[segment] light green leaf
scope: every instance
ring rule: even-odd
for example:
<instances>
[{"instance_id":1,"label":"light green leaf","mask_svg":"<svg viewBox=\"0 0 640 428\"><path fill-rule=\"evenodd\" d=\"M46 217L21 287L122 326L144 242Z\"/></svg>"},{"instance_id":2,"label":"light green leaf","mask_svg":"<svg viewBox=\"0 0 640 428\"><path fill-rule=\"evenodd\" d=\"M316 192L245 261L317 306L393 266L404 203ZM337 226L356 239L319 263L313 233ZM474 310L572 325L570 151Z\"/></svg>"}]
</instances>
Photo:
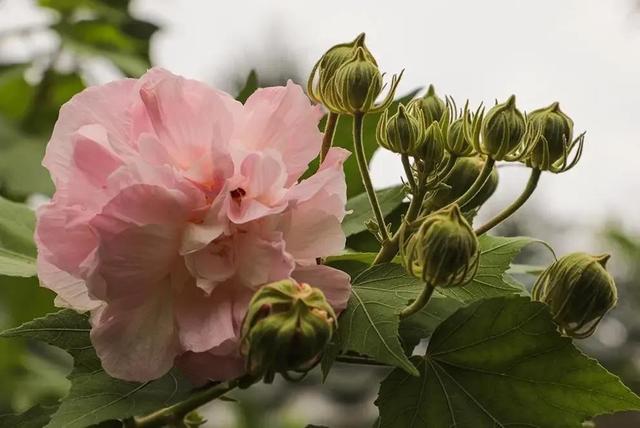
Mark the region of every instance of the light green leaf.
<instances>
[{"instance_id":1,"label":"light green leaf","mask_svg":"<svg viewBox=\"0 0 640 428\"><path fill-rule=\"evenodd\" d=\"M426 356L413 358L421 373L420 377L412 377L400 370L394 370L382 384L377 402L380 412L379 428L439 428L444 427L473 428L517 427L554 428L577 428L585 420L597 415L619 411L640 409L640 398L623 385L617 377L609 373L594 360L586 356L573 346L571 340L559 334L545 305L531 301L526 297L503 297L480 301L458 311L438 327L431 338Z\"/></svg>"},{"instance_id":2,"label":"light green leaf","mask_svg":"<svg viewBox=\"0 0 640 428\"><path fill-rule=\"evenodd\" d=\"M347 237L351 236L366 230L365 222L370 219L374 218L374 216L366 193L362 193L348 200L346 207L347 211L352 211L343 219L342 228ZM379 190L376 192L382 212L385 217L398 207L402 202L405 196L403 186L395 186L388 188Z\"/></svg>"},{"instance_id":3,"label":"light green leaf","mask_svg":"<svg viewBox=\"0 0 640 428\"><path fill-rule=\"evenodd\" d=\"M62 401L47 427L52 428L80 428L111 419L121 419L136 415L145 414L175 402L185 396L191 386L175 372L171 372L160 379L144 383L127 382L112 378L104 372L89 339L90 326L87 317L70 310L64 310L34 320L14 329L1 333L0 337L25 337L45 342L63 349L74 357L74 368L69 377L72 385L69 393Z\"/></svg>"},{"instance_id":4,"label":"light green leaf","mask_svg":"<svg viewBox=\"0 0 640 428\"><path fill-rule=\"evenodd\" d=\"M23 205L12 202L0 197L0 275L17 276L28 277L36 275L35 261L36 253L36 248L33 240L33 236L35 224L35 216L32 210Z\"/></svg>"},{"instance_id":5,"label":"light green leaf","mask_svg":"<svg viewBox=\"0 0 640 428\"><path fill-rule=\"evenodd\" d=\"M500 237L484 235L479 238L481 254L480 259L480 265L477 273L471 282L462 287L456 287L444 289L437 289L440 293L464 303L472 302L472 301L505 295L524 293L524 288L514 280L505 274L512 261L526 245L540 241L527 237Z\"/></svg>"},{"instance_id":6,"label":"light green leaf","mask_svg":"<svg viewBox=\"0 0 640 428\"><path fill-rule=\"evenodd\" d=\"M372 267L361 274L353 281L352 295L349 301L348 306L339 319L338 341L343 351L352 351L367 355L374 358L378 361L399 367L416 376L417 372L405 354L398 336L399 320L398 314L403 307L420 293L422 286L421 282L407 275L401 266L392 264L385 264Z\"/></svg>"}]
</instances>

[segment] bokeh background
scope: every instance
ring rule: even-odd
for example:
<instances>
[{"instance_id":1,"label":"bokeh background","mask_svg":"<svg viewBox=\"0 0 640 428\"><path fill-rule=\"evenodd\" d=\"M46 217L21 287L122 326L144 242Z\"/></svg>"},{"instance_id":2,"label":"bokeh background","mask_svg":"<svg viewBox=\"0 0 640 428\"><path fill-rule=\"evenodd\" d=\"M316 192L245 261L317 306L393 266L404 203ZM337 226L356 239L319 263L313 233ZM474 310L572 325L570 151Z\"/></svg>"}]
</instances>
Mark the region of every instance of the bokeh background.
<instances>
[{"instance_id":1,"label":"bokeh background","mask_svg":"<svg viewBox=\"0 0 640 428\"><path fill-rule=\"evenodd\" d=\"M125 76L137 76L154 64L188 77L199 79L235 94L243 88L250 72L255 69L260 85L283 84L288 78L303 84L314 62L332 44L350 40L362 30L383 71L394 73L406 70L399 88L400 95L433 83L440 94L449 94L461 103L468 98L472 104L495 102L515 93L520 107L529 111L556 101L573 117L578 131L588 131L583 159L575 169L560 175L545 174L533 199L500 230L505 234L528 234L548 241L559 254L581 250L613 253L612 266L620 291L620 304L603 322L595 336L579 344L640 393L640 195L640 2L633 0L558 0L340 1L304 2L296 0L228 2L203 0L0 0L0 195L36 206L52 194L52 185L39 163L60 105L85 87ZM315 374L295 387L255 388L237 403L217 403L205 410L209 428L303 427L309 422L334 428L369 427L376 416L374 401L379 379L386 371L338 366L323 387ZM69 358L40 344L1 340L0 345L0 412L25 410L36 403L54 399L66 393ZM51 295L30 280L0 277L0 330L11 327L52 310ZM499 191L481 211L480 217L491 216L520 192L528 173L523 167L501 168ZM403 168L393 154L378 151L372 161L373 178L377 188L399 183ZM622 428L640 426L639 415L627 414L598 419L598 427ZM549 263L548 256L532 247L523 254L521 263Z\"/></svg>"}]
</instances>

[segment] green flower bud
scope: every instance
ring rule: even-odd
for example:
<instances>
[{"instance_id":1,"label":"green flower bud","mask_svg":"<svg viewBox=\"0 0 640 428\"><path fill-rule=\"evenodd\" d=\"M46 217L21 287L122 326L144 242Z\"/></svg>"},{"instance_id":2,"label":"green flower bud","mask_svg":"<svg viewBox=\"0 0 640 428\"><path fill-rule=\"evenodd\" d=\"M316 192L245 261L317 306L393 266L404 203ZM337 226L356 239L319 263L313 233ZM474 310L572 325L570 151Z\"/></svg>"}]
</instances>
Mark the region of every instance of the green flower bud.
<instances>
[{"instance_id":1,"label":"green flower bud","mask_svg":"<svg viewBox=\"0 0 640 428\"><path fill-rule=\"evenodd\" d=\"M322 103L326 105L331 96L335 91L334 85L336 72L339 67L351 60L354 55L357 48L362 48L368 60L375 65L377 64L375 59L365 44L365 34L361 33L352 42L339 44L335 45L326 52L315 65L310 75L307 86L308 94L315 102Z\"/></svg>"},{"instance_id":2,"label":"green flower bud","mask_svg":"<svg viewBox=\"0 0 640 428\"><path fill-rule=\"evenodd\" d=\"M426 176L430 176L434 174L445 159L444 140L438 122L433 122L427 129L421 141L413 155L419 161L418 165L421 170Z\"/></svg>"},{"instance_id":3,"label":"green flower bud","mask_svg":"<svg viewBox=\"0 0 640 428\"><path fill-rule=\"evenodd\" d=\"M525 160L527 166L546 171L560 172L565 171L576 163L581 153L583 135L573 141L573 120L560 110L559 103L556 102L545 108L536 110L529 114L528 119L527 144L531 151ZM567 166L568 156L576 144L580 144L578 153L571 165Z\"/></svg>"},{"instance_id":4,"label":"green flower bud","mask_svg":"<svg viewBox=\"0 0 640 428\"><path fill-rule=\"evenodd\" d=\"M421 110L423 116L425 128L428 128L432 123L441 119L446 110L446 103L436 94L434 86L430 85L425 95L421 98L413 100L411 104Z\"/></svg>"},{"instance_id":5,"label":"green flower bud","mask_svg":"<svg viewBox=\"0 0 640 428\"><path fill-rule=\"evenodd\" d=\"M466 192L472 185L481 172L485 162L485 158L480 155L469 157L461 157L457 159L454 166L444 181L444 184L448 187L442 187L434 192L427 200L427 208L430 210L436 210L448 205L456 200ZM475 196L465 205L465 209L471 211L479 207L487 201L497 189L499 178L497 168L494 166L491 174L483 186Z\"/></svg>"},{"instance_id":6,"label":"green flower bud","mask_svg":"<svg viewBox=\"0 0 640 428\"><path fill-rule=\"evenodd\" d=\"M610 256L606 255L594 256L584 253L573 253L559 259L548 267L538 278L533 288L532 295L533 299L546 303L550 308L555 321L566 335L578 338L584 338L593 334L599 322L610 309L614 307L617 301L617 292L613 278L606 270L606 263Z\"/></svg>"},{"instance_id":7,"label":"green flower bud","mask_svg":"<svg viewBox=\"0 0 640 428\"><path fill-rule=\"evenodd\" d=\"M482 140L480 147L476 147L477 151L489 156L495 160L516 160L523 156L523 139L526 129L526 125L524 115L516 108L515 99L513 95L504 103L498 104L489 110L483 121L481 130Z\"/></svg>"},{"instance_id":8,"label":"green flower bud","mask_svg":"<svg viewBox=\"0 0 640 428\"><path fill-rule=\"evenodd\" d=\"M456 204L449 208L428 215L422 222L417 232L413 234L402 248L403 252L403 262L408 272L431 286L438 287L448 287L461 286L469 282L473 278L478 267L480 253L478 240L471 227L465 219Z\"/></svg>"},{"instance_id":9,"label":"green flower bud","mask_svg":"<svg viewBox=\"0 0 640 428\"><path fill-rule=\"evenodd\" d=\"M448 129L446 141L446 150L452 155L458 157L464 157L471 156L474 152L474 148L472 142L465 133L465 126L470 129L471 125L469 120L469 116L463 116L453 121L450 125Z\"/></svg>"},{"instance_id":10,"label":"green flower bud","mask_svg":"<svg viewBox=\"0 0 640 428\"><path fill-rule=\"evenodd\" d=\"M351 60L339 67L336 73L335 92L336 90L335 98L338 102L338 108L340 113L351 114L362 112L367 112L372 109L375 101L382 89L382 76L376 64L368 59L364 49L358 48Z\"/></svg>"},{"instance_id":11,"label":"green flower bud","mask_svg":"<svg viewBox=\"0 0 640 428\"><path fill-rule=\"evenodd\" d=\"M330 340L336 327L336 315L320 290L303 283L298 283L293 280L282 280L264 286L256 292L249 305L249 309L244 319L242 329L241 352L245 355L248 373L257 376L265 376L266 381L270 381L275 373L285 374L289 371L306 372L318 362L322 352Z\"/></svg>"},{"instance_id":12,"label":"green flower bud","mask_svg":"<svg viewBox=\"0 0 640 428\"><path fill-rule=\"evenodd\" d=\"M382 115L378 123L377 132L377 140L381 146L395 153L404 154L414 154L418 146L422 141L425 130L423 129L421 120L410 113L404 105L400 104L397 109L397 113L389 118L387 109Z\"/></svg>"}]
</instances>

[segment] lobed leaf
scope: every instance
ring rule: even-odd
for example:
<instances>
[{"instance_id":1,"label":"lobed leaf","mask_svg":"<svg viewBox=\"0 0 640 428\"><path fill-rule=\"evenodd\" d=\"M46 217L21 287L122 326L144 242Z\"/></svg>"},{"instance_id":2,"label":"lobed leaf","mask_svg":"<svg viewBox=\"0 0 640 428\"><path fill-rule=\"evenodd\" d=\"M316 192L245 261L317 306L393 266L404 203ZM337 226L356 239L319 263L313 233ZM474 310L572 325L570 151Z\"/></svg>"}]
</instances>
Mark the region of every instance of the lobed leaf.
<instances>
[{"instance_id":1,"label":"lobed leaf","mask_svg":"<svg viewBox=\"0 0 640 428\"><path fill-rule=\"evenodd\" d=\"M365 222L370 219L374 218L367 194L361 193L347 201L346 209L349 212L343 221L342 228L347 237L351 236L366 230ZM402 186L393 186L393 187L382 189L376 192L383 216L387 216L393 212L402 202L405 197L405 193Z\"/></svg>"},{"instance_id":2,"label":"lobed leaf","mask_svg":"<svg viewBox=\"0 0 640 428\"><path fill-rule=\"evenodd\" d=\"M0 275L28 277L35 276L36 272L35 257L36 259L36 248L33 240L33 236L35 225L35 216L32 210L24 205L12 202L0 197Z\"/></svg>"},{"instance_id":3,"label":"lobed leaf","mask_svg":"<svg viewBox=\"0 0 640 428\"><path fill-rule=\"evenodd\" d=\"M618 378L608 372L594 360L581 353L568 338L560 335L546 306L522 296L496 298L479 301L459 310L436 328L425 356L412 358L420 372L420 377L412 377L397 368L383 381L376 404L380 410L379 428L436 428L447 427L468 428L521 427L550 428L577 428L584 421L597 415L619 411L640 409L640 398L623 385Z\"/></svg>"}]
</instances>

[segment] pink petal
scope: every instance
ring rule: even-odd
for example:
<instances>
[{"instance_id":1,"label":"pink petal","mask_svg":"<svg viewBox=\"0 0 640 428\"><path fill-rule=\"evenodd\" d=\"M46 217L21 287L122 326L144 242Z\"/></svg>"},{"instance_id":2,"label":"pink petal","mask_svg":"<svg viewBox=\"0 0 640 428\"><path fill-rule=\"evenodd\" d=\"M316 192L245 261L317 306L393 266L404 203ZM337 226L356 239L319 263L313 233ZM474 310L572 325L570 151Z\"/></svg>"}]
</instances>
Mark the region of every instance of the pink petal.
<instances>
[{"instance_id":1,"label":"pink petal","mask_svg":"<svg viewBox=\"0 0 640 428\"><path fill-rule=\"evenodd\" d=\"M151 293L135 305L126 300L109 304L99 315L92 318L91 340L106 372L111 376L125 380L142 382L159 378L171 369L175 358L180 351L175 330L173 313L168 283L160 283L155 293Z\"/></svg>"},{"instance_id":2,"label":"pink petal","mask_svg":"<svg viewBox=\"0 0 640 428\"><path fill-rule=\"evenodd\" d=\"M236 353L228 355L216 355L212 352L195 353L191 352L187 352L179 357L176 361L176 365L195 386L200 386L210 381L223 381L232 379L240 376L245 373L245 366L244 359Z\"/></svg>"},{"instance_id":3,"label":"pink petal","mask_svg":"<svg viewBox=\"0 0 640 428\"><path fill-rule=\"evenodd\" d=\"M276 236L264 237L249 232L236 234L235 245L237 279L244 285L252 288L256 288L267 283L287 278L292 271L295 265L293 258L285 250L285 243L282 239L282 234L277 234Z\"/></svg>"},{"instance_id":4,"label":"pink petal","mask_svg":"<svg viewBox=\"0 0 640 428\"><path fill-rule=\"evenodd\" d=\"M72 153L74 147L70 142L71 136L85 125L91 125L100 124L110 144L120 150L125 151L131 148L130 131L131 121L128 114L130 106L137 96L134 91L136 81L132 79L125 79L100 86L88 88L76 95L61 108L58 119L47 147L43 164L51 173L54 183L58 186L67 181L71 167Z\"/></svg>"},{"instance_id":5,"label":"pink petal","mask_svg":"<svg viewBox=\"0 0 640 428\"><path fill-rule=\"evenodd\" d=\"M337 313L345 309L351 293L350 276L344 272L325 265L298 265L292 275L295 280L306 283L314 287L320 288L323 292L328 301Z\"/></svg>"},{"instance_id":6,"label":"pink petal","mask_svg":"<svg viewBox=\"0 0 640 428\"><path fill-rule=\"evenodd\" d=\"M230 341L235 340L240 331L241 326L234 317L234 308L239 307L245 311L251 296L250 291L229 283L218 287L208 295L198 288L193 286L187 287L177 296L176 305L176 318L179 328L180 342L185 350L197 352L204 352Z\"/></svg>"},{"instance_id":7,"label":"pink petal","mask_svg":"<svg viewBox=\"0 0 640 428\"><path fill-rule=\"evenodd\" d=\"M288 174L287 185L293 184L307 168L310 161L317 156L321 146L322 134L318 129L318 123L323 114L321 107L312 105L300 86L289 81L285 87L276 87L259 89L251 95L245 104L245 123L236 136L237 142L250 150L261 151L265 149L274 149L280 152Z\"/></svg>"},{"instance_id":8,"label":"pink petal","mask_svg":"<svg viewBox=\"0 0 640 428\"><path fill-rule=\"evenodd\" d=\"M70 308L82 312L96 309L102 305L100 301L92 299L89 294L84 280L74 276L58 268L46 260L49 256L39 255L37 264L38 278L43 286L52 290L57 294L54 303L58 307Z\"/></svg>"}]
</instances>

